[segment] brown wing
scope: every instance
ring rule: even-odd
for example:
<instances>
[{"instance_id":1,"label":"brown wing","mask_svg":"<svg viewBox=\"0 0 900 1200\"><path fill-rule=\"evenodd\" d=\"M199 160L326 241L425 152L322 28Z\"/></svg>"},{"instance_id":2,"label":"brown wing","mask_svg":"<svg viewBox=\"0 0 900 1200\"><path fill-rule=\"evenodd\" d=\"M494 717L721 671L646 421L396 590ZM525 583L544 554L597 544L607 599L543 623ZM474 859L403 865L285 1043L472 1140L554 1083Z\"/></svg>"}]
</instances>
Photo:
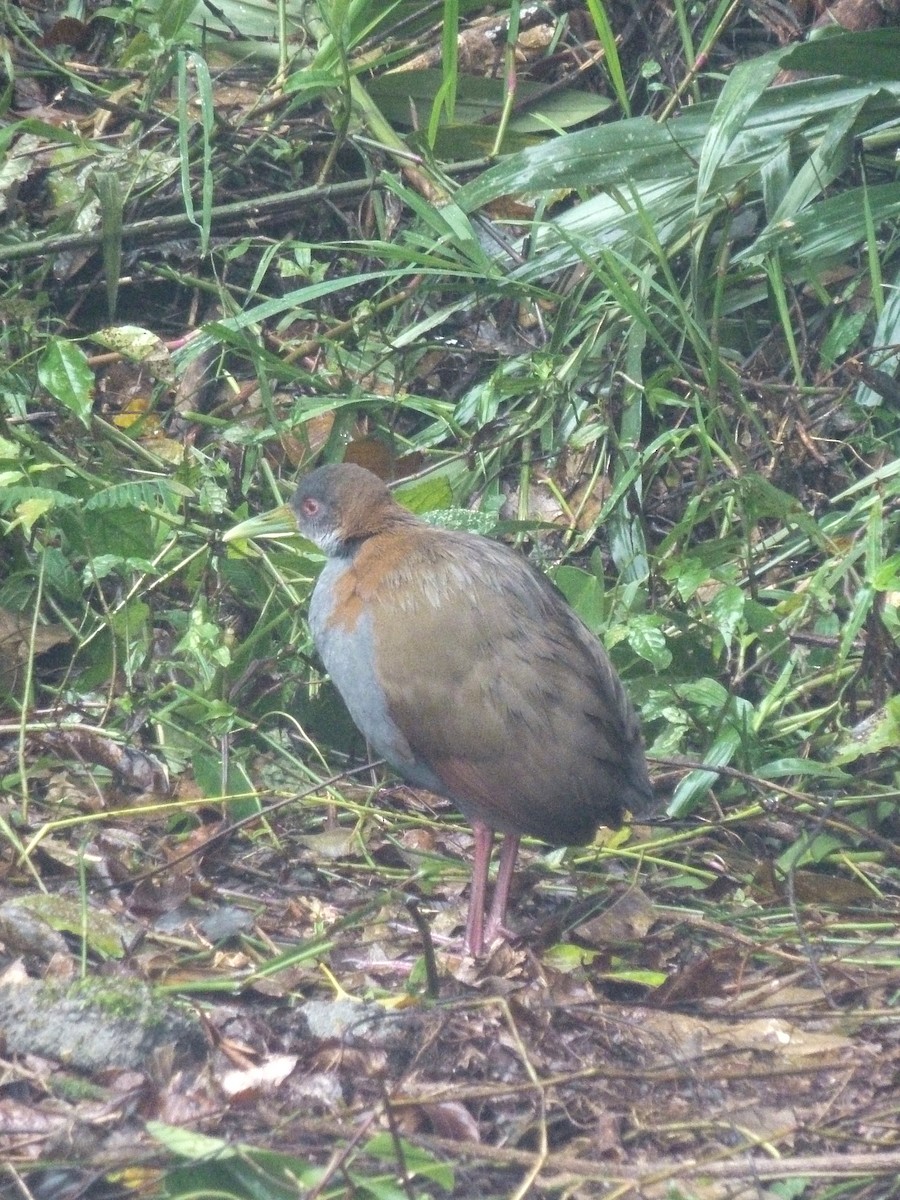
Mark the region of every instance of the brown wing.
<instances>
[{"instance_id":1,"label":"brown wing","mask_svg":"<svg viewBox=\"0 0 900 1200\"><path fill-rule=\"evenodd\" d=\"M402 578L374 594L377 671L385 687L390 714L417 758L441 780L445 791L466 814L507 832L527 833L558 845L589 840L598 823L619 825L624 809L643 810L652 800L637 718L604 651L550 584L507 548L469 535L448 533L437 540L432 534L395 569ZM404 596L403 609L392 608L386 621L388 597Z\"/></svg>"}]
</instances>

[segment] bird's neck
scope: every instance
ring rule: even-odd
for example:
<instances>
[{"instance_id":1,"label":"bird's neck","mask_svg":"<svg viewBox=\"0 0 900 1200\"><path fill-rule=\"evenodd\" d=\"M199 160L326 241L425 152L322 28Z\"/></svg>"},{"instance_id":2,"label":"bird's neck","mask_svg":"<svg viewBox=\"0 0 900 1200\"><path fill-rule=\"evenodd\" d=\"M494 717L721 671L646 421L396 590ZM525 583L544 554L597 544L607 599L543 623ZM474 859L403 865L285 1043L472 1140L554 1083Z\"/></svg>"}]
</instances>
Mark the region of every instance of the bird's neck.
<instances>
[{"instance_id":1,"label":"bird's neck","mask_svg":"<svg viewBox=\"0 0 900 1200\"><path fill-rule=\"evenodd\" d=\"M333 531L321 539L320 546L328 556L348 560L355 559L365 545L375 539L388 541L398 537L404 543L410 531L420 524L417 517L393 502L378 511L347 511L340 529Z\"/></svg>"}]
</instances>

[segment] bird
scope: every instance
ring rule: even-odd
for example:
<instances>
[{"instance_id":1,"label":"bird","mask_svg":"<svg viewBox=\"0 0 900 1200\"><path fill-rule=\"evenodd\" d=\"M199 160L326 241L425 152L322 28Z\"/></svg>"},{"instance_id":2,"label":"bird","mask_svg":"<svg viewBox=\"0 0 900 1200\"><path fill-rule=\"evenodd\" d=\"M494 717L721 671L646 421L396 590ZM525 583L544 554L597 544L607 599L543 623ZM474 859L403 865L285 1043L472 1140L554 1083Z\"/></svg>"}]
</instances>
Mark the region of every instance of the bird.
<instances>
[{"instance_id":1,"label":"bird","mask_svg":"<svg viewBox=\"0 0 900 1200\"><path fill-rule=\"evenodd\" d=\"M551 582L518 551L479 534L436 527L401 506L382 479L359 465L343 463L320 466L301 479L288 505L299 532L323 552L326 560L310 598L308 619L314 645L356 726L372 748L409 784L449 799L472 824L475 851L463 949L477 959L500 937L506 937L507 907L521 838L527 835L554 846L586 844L602 824L618 829L627 811L639 817L655 807L638 716L605 650ZM487 906L488 878L495 835L503 834L492 900ZM262 530L253 517L225 535L229 541Z\"/></svg>"}]
</instances>

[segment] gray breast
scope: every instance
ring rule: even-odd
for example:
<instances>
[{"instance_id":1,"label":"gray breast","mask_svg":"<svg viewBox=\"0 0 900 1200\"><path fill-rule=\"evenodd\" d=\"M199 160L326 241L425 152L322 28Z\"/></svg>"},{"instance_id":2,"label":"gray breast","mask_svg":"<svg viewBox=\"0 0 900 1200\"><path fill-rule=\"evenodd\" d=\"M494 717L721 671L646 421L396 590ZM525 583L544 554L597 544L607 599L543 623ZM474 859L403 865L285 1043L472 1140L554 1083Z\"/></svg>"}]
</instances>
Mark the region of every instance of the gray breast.
<instances>
[{"instance_id":1,"label":"gray breast","mask_svg":"<svg viewBox=\"0 0 900 1200\"><path fill-rule=\"evenodd\" d=\"M309 624L316 648L354 723L378 756L385 758L408 782L440 794L445 792L440 780L426 765L416 760L406 739L391 717L385 693L378 681L371 613L363 613L353 629L330 624L336 588L342 576L352 563L340 558L329 558L317 582L310 601Z\"/></svg>"}]
</instances>

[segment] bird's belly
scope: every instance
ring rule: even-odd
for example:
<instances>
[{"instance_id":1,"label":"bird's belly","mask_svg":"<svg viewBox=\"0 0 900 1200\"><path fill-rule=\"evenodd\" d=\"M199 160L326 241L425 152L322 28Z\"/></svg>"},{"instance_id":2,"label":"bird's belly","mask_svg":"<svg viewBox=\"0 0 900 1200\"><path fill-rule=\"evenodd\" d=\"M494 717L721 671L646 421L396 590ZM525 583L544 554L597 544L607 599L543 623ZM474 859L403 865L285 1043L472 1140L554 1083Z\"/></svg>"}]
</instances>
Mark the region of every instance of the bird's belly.
<instances>
[{"instance_id":1,"label":"bird's belly","mask_svg":"<svg viewBox=\"0 0 900 1200\"><path fill-rule=\"evenodd\" d=\"M408 782L439 794L446 793L441 780L423 763L416 759L404 735L391 717L383 687L379 684L375 658L375 643L369 614L360 614L351 627L331 622L335 587L345 568L341 561L329 560L319 578L310 603L309 624L317 650L355 725L379 757L385 758Z\"/></svg>"}]
</instances>

